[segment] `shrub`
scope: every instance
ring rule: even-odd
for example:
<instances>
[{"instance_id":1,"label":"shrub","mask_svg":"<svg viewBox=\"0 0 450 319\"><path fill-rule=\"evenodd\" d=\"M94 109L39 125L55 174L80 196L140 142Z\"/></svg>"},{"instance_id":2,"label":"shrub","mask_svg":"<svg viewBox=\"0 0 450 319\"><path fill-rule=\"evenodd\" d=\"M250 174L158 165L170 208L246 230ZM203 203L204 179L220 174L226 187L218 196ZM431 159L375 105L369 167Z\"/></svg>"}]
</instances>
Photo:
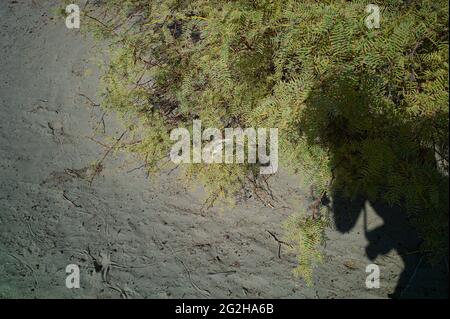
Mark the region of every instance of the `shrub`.
<instances>
[{"instance_id":1,"label":"shrub","mask_svg":"<svg viewBox=\"0 0 450 319\"><path fill-rule=\"evenodd\" d=\"M326 217L321 213L323 200L337 192L349 197L362 196L371 200L381 200L406 208L425 238L424 248L438 258L448 249L448 6L444 0L401 1L393 0L375 1L382 8L380 29L368 29L365 24L367 1L221 0L206 1L159 0L109 0L100 3L86 12L95 33L110 40L112 44L111 62L104 78L105 90L104 106L118 112L131 123L130 130L142 137L141 142L129 148L145 157L148 169L157 168L170 149L169 131L178 126L190 127L193 119L200 119L205 126L221 128L230 127L277 127L280 133L280 159L285 167L294 173L308 176L318 201L317 216L310 211L301 212L286 223L287 238L294 241L299 255L299 267L296 272L311 282L311 266L322 258L320 252L314 252L323 240ZM250 183L257 186L260 180L254 165L186 165L186 176L203 182L209 191L211 205L217 199L231 198Z\"/></svg>"}]
</instances>

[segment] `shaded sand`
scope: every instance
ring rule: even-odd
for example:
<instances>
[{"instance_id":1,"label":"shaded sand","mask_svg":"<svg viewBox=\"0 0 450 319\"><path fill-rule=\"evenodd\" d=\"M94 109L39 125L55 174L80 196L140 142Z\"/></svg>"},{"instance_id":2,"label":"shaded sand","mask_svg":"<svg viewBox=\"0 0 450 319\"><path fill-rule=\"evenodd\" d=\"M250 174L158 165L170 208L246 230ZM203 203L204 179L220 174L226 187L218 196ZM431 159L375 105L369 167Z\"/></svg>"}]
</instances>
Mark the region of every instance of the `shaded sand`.
<instances>
[{"instance_id":1,"label":"shaded sand","mask_svg":"<svg viewBox=\"0 0 450 319\"><path fill-rule=\"evenodd\" d=\"M315 270L315 286L308 288L302 280L294 278L291 271L295 265L295 257L283 247L278 258L278 244L268 231L281 237L281 223L288 215L311 202L306 188L302 191L295 188L296 182L279 172L272 180L274 194L278 199L275 209L267 208L259 201L251 199L231 209L213 209L205 214L201 213L201 190L194 192L186 191L173 174L162 174L158 182L148 180L136 161L130 157L110 156L105 160L103 169L90 187L87 181L91 164L106 152L103 147L89 139L103 112L89 103L80 93L97 101L98 72L91 58L96 50L94 43L82 37L78 31L66 30L62 18L52 18L59 1L0 1L0 297L39 298L228 298L254 297L279 298L384 298L393 291L404 267L403 261L394 250L375 259L381 270L381 289L365 289L365 266L373 262L366 257L367 240L364 234L361 218L349 233L342 234L330 229L325 263ZM442 294L432 276L419 269L406 292L422 296ZM81 267L81 289L65 288L65 266L74 263ZM109 283L105 283L90 254L109 256L113 264L107 274ZM106 115L105 130L108 135L117 137L124 131L111 115ZM381 222L369 207L369 228L377 227ZM422 275L426 277L424 286L416 287L414 281Z\"/></svg>"}]
</instances>

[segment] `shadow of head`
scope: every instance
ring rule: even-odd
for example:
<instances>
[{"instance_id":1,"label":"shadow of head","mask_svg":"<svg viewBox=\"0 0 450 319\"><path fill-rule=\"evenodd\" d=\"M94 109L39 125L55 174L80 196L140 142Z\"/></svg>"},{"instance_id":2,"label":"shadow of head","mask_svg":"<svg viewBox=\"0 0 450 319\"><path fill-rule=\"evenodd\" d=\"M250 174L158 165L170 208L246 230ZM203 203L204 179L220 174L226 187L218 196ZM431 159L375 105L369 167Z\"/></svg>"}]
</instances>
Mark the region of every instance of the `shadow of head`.
<instances>
[{"instance_id":1,"label":"shadow of head","mask_svg":"<svg viewBox=\"0 0 450 319\"><path fill-rule=\"evenodd\" d=\"M400 254L406 254L409 252L417 250L421 242L421 239L417 230L411 225L408 214L398 206L390 206L380 201L376 202L371 202L361 197L352 200L335 193L333 203L333 218L336 229L342 233L350 232L355 226L357 221L361 216L363 220L364 233L368 243L365 249L367 257L371 260L375 260L378 256L388 254L391 250L395 250ZM382 221L382 225L372 229L367 223L367 215L377 215Z\"/></svg>"}]
</instances>

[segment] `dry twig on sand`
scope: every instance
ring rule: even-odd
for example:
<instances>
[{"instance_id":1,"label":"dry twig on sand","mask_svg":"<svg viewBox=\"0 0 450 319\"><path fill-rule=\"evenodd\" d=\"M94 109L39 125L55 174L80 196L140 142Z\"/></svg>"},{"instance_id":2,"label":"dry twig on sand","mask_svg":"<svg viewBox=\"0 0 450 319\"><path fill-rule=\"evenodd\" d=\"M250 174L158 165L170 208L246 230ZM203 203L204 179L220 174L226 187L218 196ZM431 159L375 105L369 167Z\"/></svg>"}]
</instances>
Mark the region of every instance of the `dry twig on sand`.
<instances>
[{"instance_id":1,"label":"dry twig on sand","mask_svg":"<svg viewBox=\"0 0 450 319\"><path fill-rule=\"evenodd\" d=\"M268 230L266 230L271 236L276 242L277 240L278 246L278 258L282 259L281 258L281 246L284 245L288 246L288 247L292 248L292 245L284 241L278 239L278 237L272 232Z\"/></svg>"},{"instance_id":2,"label":"dry twig on sand","mask_svg":"<svg viewBox=\"0 0 450 319\"><path fill-rule=\"evenodd\" d=\"M103 163L104 161L110 153L117 145L122 139L128 131L128 129L126 129L113 144L114 145L110 146L101 159L95 165L95 169L89 182L89 185L92 185L93 181L98 174L102 171L103 167Z\"/></svg>"}]
</instances>

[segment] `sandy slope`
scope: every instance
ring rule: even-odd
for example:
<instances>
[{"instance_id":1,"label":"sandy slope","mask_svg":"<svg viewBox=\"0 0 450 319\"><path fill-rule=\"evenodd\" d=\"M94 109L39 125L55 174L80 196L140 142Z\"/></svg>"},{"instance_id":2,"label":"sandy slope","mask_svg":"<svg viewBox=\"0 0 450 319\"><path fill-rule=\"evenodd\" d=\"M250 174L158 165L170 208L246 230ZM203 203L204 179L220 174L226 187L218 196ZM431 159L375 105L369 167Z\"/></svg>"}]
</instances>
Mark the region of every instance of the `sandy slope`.
<instances>
[{"instance_id":1,"label":"sandy slope","mask_svg":"<svg viewBox=\"0 0 450 319\"><path fill-rule=\"evenodd\" d=\"M159 182L149 181L141 170L131 170L140 164L129 159L108 157L101 173L91 187L85 178L89 173L88 166L106 150L89 139L102 111L91 106L79 93L96 99L98 73L90 58L94 56L95 45L75 31L66 30L62 19L52 18L58 1L41 0L37 6L29 0L0 1L0 278L0 297L55 298L131 298L212 297L369 298L386 297L394 288L404 265L395 251L376 260L381 269L381 289L369 290L365 288L365 266L371 262L365 255L366 239L363 234L361 220L350 233L343 235L333 231L328 232L330 239L326 249L327 262L316 270L314 287L307 287L303 281L293 277L291 271L295 264L295 257L283 249L280 259L277 255L278 246L267 230L281 236L281 223L293 210L308 204L307 192L295 190L293 181L279 173L272 186L279 200L278 207L289 207L273 210L252 199L232 209L215 209L201 215L201 190L195 193L184 190L173 174L162 174ZM72 262L81 266L81 289L70 290L65 287L65 267ZM100 272L96 272L91 255L108 254L114 264L109 273L109 284L104 281ZM105 121L107 135L119 136L123 129L108 115ZM368 216L372 228L381 222L374 216Z\"/></svg>"}]
</instances>

